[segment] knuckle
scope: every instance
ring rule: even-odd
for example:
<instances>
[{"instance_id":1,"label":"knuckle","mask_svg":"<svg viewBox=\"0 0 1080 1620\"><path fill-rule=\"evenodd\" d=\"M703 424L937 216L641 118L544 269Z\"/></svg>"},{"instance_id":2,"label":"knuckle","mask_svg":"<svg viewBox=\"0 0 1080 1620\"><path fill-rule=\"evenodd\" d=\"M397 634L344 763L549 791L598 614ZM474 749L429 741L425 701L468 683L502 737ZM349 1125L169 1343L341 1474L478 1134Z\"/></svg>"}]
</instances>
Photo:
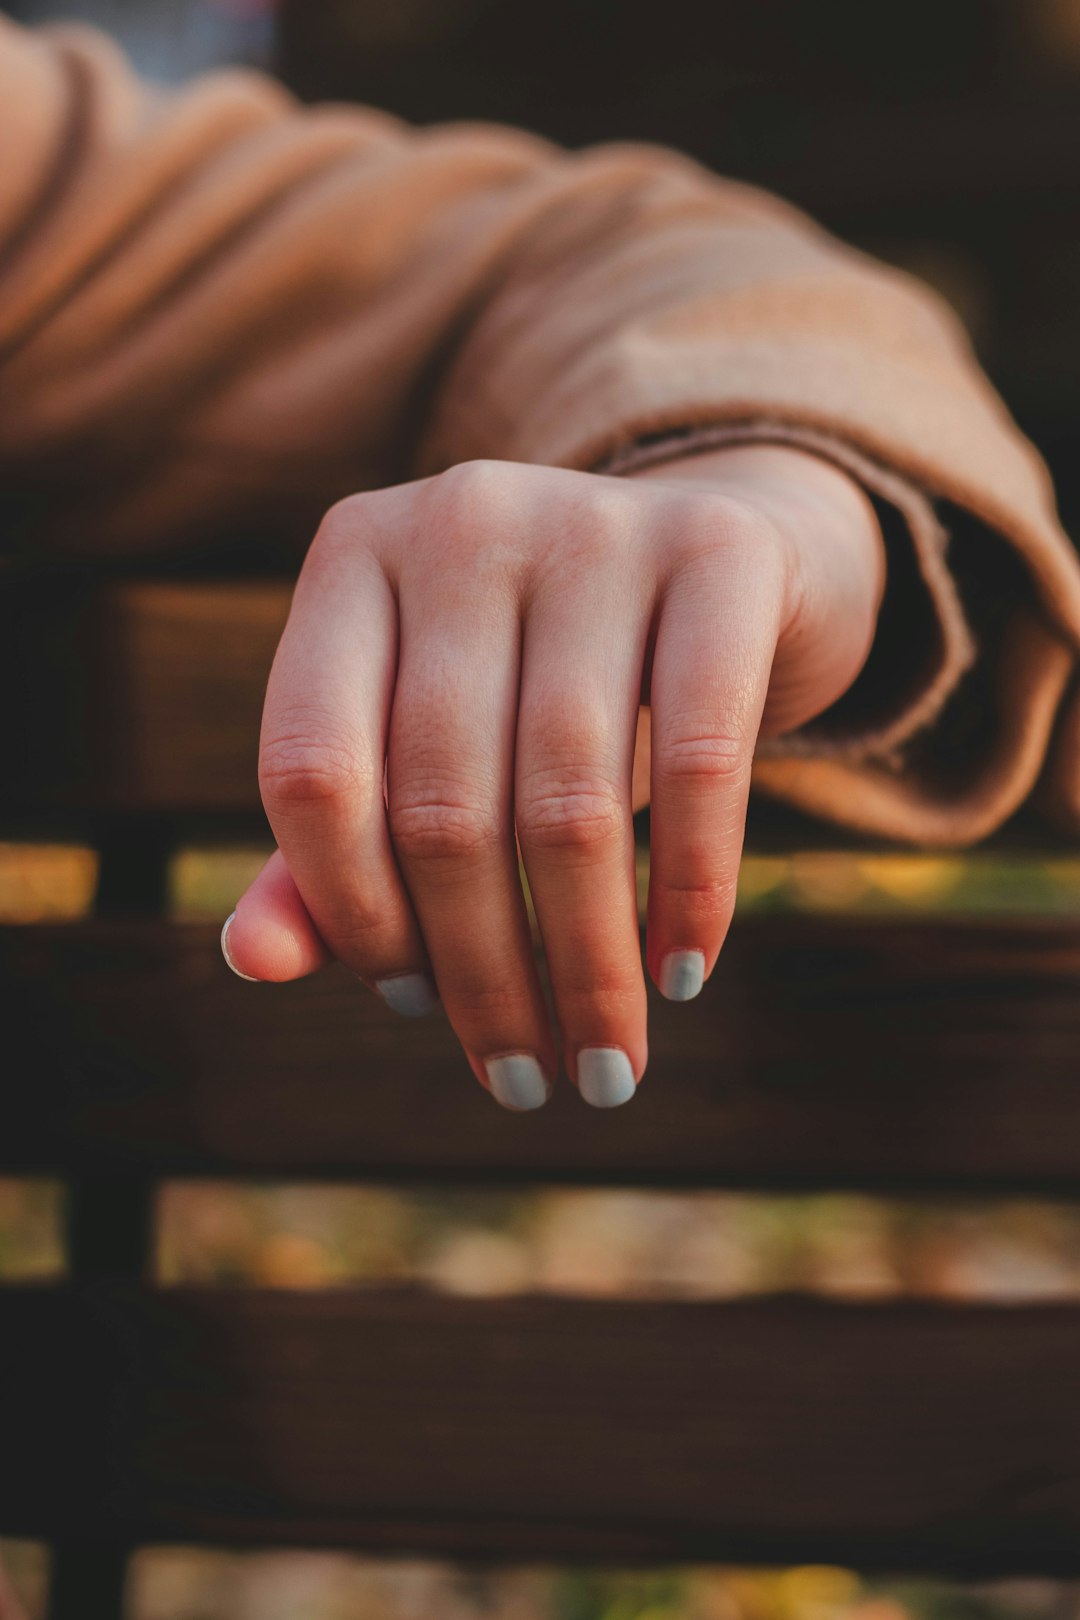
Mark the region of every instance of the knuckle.
<instances>
[{"instance_id":1,"label":"knuckle","mask_svg":"<svg viewBox=\"0 0 1080 1620\"><path fill-rule=\"evenodd\" d=\"M791 542L771 518L738 498L723 496L696 503L686 514L680 526L679 539L673 555L671 582L677 588L691 594L702 588L715 590L720 579L728 590L750 591L764 600L780 600L792 565Z\"/></svg>"},{"instance_id":2,"label":"knuckle","mask_svg":"<svg viewBox=\"0 0 1080 1620\"><path fill-rule=\"evenodd\" d=\"M279 732L263 740L260 752L259 781L264 802L275 807L327 804L369 794L373 789L374 772L356 749L345 742L304 730Z\"/></svg>"},{"instance_id":3,"label":"knuckle","mask_svg":"<svg viewBox=\"0 0 1080 1620\"><path fill-rule=\"evenodd\" d=\"M497 817L481 805L448 795L443 791L436 790L426 794L414 792L390 797L389 818L391 836L398 850L405 858L420 862L437 862L473 859L491 850L502 836Z\"/></svg>"},{"instance_id":4,"label":"knuckle","mask_svg":"<svg viewBox=\"0 0 1080 1620\"><path fill-rule=\"evenodd\" d=\"M523 841L533 847L560 850L587 850L625 836L629 825L628 810L619 793L611 786L579 779L563 779L534 785L523 796L518 808L518 826Z\"/></svg>"},{"instance_id":5,"label":"knuckle","mask_svg":"<svg viewBox=\"0 0 1080 1620\"><path fill-rule=\"evenodd\" d=\"M354 527L363 499L362 495L352 494L337 501L326 511L319 530L333 535L350 530Z\"/></svg>"},{"instance_id":6,"label":"knuckle","mask_svg":"<svg viewBox=\"0 0 1080 1620\"><path fill-rule=\"evenodd\" d=\"M492 460L477 459L458 463L437 474L432 481L432 488L444 517L453 524L459 519L468 524L500 505L513 476L512 465Z\"/></svg>"},{"instance_id":7,"label":"knuckle","mask_svg":"<svg viewBox=\"0 0 1080 1620\"><path fill-rule=\"evenodd\" d=\"M612 488L599 484L588 487L577 505L569 511L566 518L570 555L591 563L595 558L622 557L633 530L633 499L631 490L611 481Z\"/></svg>"},{"instance_id":8,"label":"knuckle","mask_svg":"<svg viewBox=\"0 0 1080 1620\"><path fill-rule=\"evenodd\" d=\"M573 983L558 986L559 1004L571 1006L576 1014L575 1022L587 1024L592 1013L601 1013L605 1019L626 1016L636 1011L644 998L644 987L639 964L622 966L598 961L590 964L587 972Z\"/></svg>"},{"instance_id":9,"label":"knuckle","mask_svg":"<svg viewBox=\"0 0 1080 1620\"><path fill-rule=\"evenodd\" d=\"M351 548L363 527L366 497L362 495L351 495L337 502L327 510L317 530L312 551L316 556L337 553L342 547Z\"/></svg>"},{"instance_id":10,"label":"knuckle","mask_svg":"<svg viewBox=\"0 0 1080 1620\"><path fill-rule=\"evenodd\" d=\"M304 559L294 599L294 607L312 590L321 594L342 588L347 581L354 580L357 566L370 548L371 526L361 515L359 503L364 497L352 497L339 503L325 515Z\"/></svg>"},{"instance_id":11,"label":"knuckle","mask_svg":"<svg viewBox=\"0 0 1080 1620\"><path fill-rule=\"evenodd\" d=\"M452 1004L454 1016L468 1024L471 1033L485 1043L484 1030L497 1035L527 1026L529 1021L529 1001L527 988L521 980L496 973L482 977L467 974L455 982L449 994L448 1004ZM496 1038L496 1045L504 1044L503 1040ZM514 1044L512 1036L508 1044Z\"/></svg>"},{"instance_id":12,"label":"knuckle","mask_svg":"<svg viewBox=\"0 0 1080 1620\"><path fill-rule=\"evenodd\" d=\"M726 492L696 499L683 524L684 543L691 551L717 549L739 555L749 554L753 558L771 559L783 545L781 531L771 517L749 499Z\"/></svg>"},{"instance_id":13,"label":"knuckle","mask_svg":"<svg viewBox=\"0 0 1080 1620\"><path fill-rule=\"evenodd\" d=\"M373 490L347 496L335 504L324 515L304 562L303 576L316 578L330 589L342 579L355 579L356 566L364 559L383 556L388 541L393 539L401 518L400 506L389 498L398 494L397 490Z\"/></svg>"},{"instance_id":14,"label":"knuckle","mask_svg":"<svg viewBox=\"0 0 1080 1620\"><path fill-rule=\"evenodd\" d=\"M724 927L730 921L735 909L737 886L737 874L726 873L695 880L668 882L663 885L663 905L667 911L677 913L682 926L712 932L718 924Z\"/></svg>"},{"instance_id":15,"label":"knuckle","mask_svg":"<svg viewBox=\"0 0 1080 1620\"><path fill-rule=\"evenodd\" d=\"M434 580L444 605L456 604L475 612L497 611L514 595L529 549L522 530L521 470L508 462L462 462L433 477L428 488L422 539L414 566L421 568L429 584Z\"/></svg>"},{"instance_id":16,"label":"knuckle","mask_svg":"<svg viewBox=\"0 0 1080 1620\"><path fill-rule=\"evenodd\" d=\"M343 960L363 970L371 963L385 959L384 943L387 935L388 921L392 920L385 911L379 911L354 898L348 911L332 917L330 935L333 949Z\"/></svg>"},{"instance_id":17,"label":"knuckle","mask_svg":"<svg viewBox=\"0 0 1080 1620\"><path fill-rule=\"evenodd\" d=\"M654 755L659 771L672 782L698 783L708 786L742 785L749 772L752 752L745 738L735 734L708 730L691 730L668 736L659 746L654 735Z\"/></svg>"}]
</instances>

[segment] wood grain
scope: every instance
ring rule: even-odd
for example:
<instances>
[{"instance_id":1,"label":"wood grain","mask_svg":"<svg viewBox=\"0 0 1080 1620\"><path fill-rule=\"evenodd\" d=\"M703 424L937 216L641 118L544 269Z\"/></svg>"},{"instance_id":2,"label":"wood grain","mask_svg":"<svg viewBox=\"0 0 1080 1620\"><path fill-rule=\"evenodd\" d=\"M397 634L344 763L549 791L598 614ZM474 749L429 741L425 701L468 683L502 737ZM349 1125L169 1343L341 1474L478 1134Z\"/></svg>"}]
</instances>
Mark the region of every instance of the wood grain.
<instances>
[{"instance_id":1,"label":"wood grain","mask_svg":"<svg viewBox=\"0 0 1080 1620\"><path fill-rule=\"evenodd\" d=\"M288 987L254 986L235 980L221 963L215 929L154 924L81 924L0 931L0 1010L11 1059L0 1143L0 1171L268 1174L333 1177L538 1179L702 1185L1008 1189L1075 1196L1080 1166L1080 924L1062 921L872 921L779 917L738 922L712 983L696 1002L676 1007L653 998L650 1070L635 1102L614 1114L587 1109L564 1081L550 1107L528 1118L499 1111L476 1085L440 1015L419 1023L398 1020L340 969Z\"/></svg>"},{"instance_id":2,"label":"wood grain","mask_svg":"<svg viewBox=\"0 0 1080 1620\"><path fill-rule=\"evenodd\" d=\"M0 835L36 840L56 834L81 838L106 849L108 896L146 908L154 892L152 876L134 897L125 871L151 867L162 851L186 841L264 841L270 837L257 788L257 747L266 680L289 606L291 585L281 579L118 580L107 583L74 577L22 585L0 599L0 687L20 696L5 712L4 769L0 776ZM881 848L883 843L815 820L758 795L751 805L747 844L757 850ZM1061 852L1066 843L1023 813L992 842L1015 853ZM118 853L121 882L111 881Z\"/></svg>"},{"instance_id":3,"label":"wood grain","mask_svg":"<svg viewBox=\"0 0 1080 1620\"><path fill-rule=\"evenodd\" d=\"M241 814L262 820L255 773L263 692L276 644L287 615L291 587L283 581L128 581L96 586L73 579L56 587L10 594L0 624L0 667L7 690L25 694L11 718L6 765L0 788L0 817L11 819L66 810L69 816ZM28 689L25 671L36 672Z\"/></svg>"},{"instance_id":4,"label":"wood grain","mask_svg":"<svg viewBox=\"0 0 1080 1620\"><path fill-rule=\"evenodd\" d=\"M851 1306L801 1300L667 1306L561 1300L461 1301L420 1295L150 1294L119 1288L85 1292L0 1290L1 1432L0 1519L14 1534L332 1545L498 1557L825 1560L865 1567L987 1573L1080 1573L1080 1310Z\"/></svg>"}]
</instances>

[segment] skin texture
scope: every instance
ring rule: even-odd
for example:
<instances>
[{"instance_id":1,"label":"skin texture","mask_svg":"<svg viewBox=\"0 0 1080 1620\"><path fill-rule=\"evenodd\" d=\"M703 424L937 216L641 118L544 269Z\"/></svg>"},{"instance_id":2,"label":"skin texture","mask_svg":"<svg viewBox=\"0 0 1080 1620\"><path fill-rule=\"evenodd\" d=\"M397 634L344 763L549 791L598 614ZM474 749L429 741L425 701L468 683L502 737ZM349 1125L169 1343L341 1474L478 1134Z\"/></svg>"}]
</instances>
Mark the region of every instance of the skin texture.
<instances>
[{"instance_id":1,"label":"skin texture","mask_svg":"<svg viewBox=\"0 0 1080 1620\"><path fill-rule=\"evenodd\" d=\"M239 902L227 939L230 966L258 980L298 978L337 956L370 986L410 973L432 979L477 1079L510 1107L537 1107L554 1084L560 1060L588 1101L611 1107L631 1094L620 1073L640 1081L647 1059L645 988L636 915L632 807L651 797L652 841L646 969L663 991L692 995L682 953L699 953L708 978L732 918L755 741L801 726L848 689L871 645L885 578L884 546L869 500L845 473L798 449L762 446L723 449L619 478L501 462L465 463L431 479L354 497L328 513L304 565L267 690L261 745L261 794L280 849ZM518 866L519 847L544 941L558 1028L553 1029L538 982ZM545 1085L507 1084L530 1070L505 1058L535 1057Z\"/></svg>"}]
</instances>

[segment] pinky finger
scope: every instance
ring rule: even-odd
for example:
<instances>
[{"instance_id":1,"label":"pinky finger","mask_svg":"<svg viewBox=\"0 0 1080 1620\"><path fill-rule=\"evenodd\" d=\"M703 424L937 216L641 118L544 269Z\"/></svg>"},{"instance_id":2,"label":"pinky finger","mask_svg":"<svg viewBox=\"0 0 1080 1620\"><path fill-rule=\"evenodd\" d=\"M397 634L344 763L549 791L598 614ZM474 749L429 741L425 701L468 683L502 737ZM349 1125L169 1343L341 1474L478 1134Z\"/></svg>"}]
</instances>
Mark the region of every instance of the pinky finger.
<instances>
[{"instance_id":1,"label":"pinky finger","mask_svg":"<svg viewBox=\"0 0 1080 1620\"><path fill-rule=\"evenodd\" d=\"M714 966L733 914L744 831L753 756L778 636L782 594L768 570L734 579L721 563L705 579L690 573L674 583L661 610L652 676L651 861L648 918L648 959L651 976L668 1000L688 1000L698 993Z\"/></svg>"}]
</instances>

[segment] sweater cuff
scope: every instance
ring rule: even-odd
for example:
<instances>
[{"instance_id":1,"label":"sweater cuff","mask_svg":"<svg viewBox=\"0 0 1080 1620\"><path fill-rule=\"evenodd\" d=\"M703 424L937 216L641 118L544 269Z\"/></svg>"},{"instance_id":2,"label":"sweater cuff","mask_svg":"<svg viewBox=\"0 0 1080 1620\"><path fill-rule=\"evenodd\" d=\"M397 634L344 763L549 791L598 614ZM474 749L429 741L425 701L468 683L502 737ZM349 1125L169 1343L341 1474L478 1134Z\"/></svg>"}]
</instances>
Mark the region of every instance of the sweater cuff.
<instances>
[{"instance_id":1,"label":"sweater cuff","mask_svg":"<svg viewBox=\"0 0 1080 1620\"><path fill-rule=\"evenodd\" d=\"M618 476L722 447L751 444L781 444L815 454L850 473L873 501L887 549L887 579L874 642L864 667L848 691L826 711L795 732L759 743L759 759L827 759L853 763L873 761L888 768L899 769L903 747L933 724L975 660L975 644L953 574L947 565L948 536L926 494L909 481L825 432L764 420L659 434L615 454L594 470Z\"/></svg>"},{"instance_id":2,"label":"sweater cuff","mask_svg":"<svg viewBox=\"0 0 1080 1620\"><path fill-rule=\"evenodd\" d=\"M621 474L727 444L780 442L819 454L852 473L875 501L888 547L889 577L874 646L863 671L844 698L798 733L760 744L752 776L757 791L866 836L936 847L963 847L989 835L1033 794L1043 812L1075 836L1080 827L1080 690L1075 649L1048 610L1054 604L1064 616L1069 604L1048 587L1047 566L1054 558L1021 546L956 501L937 502L947 515L947 532L927 494L916 484L830 434L758 418L737 425L661 433L611 457L597 470Z\"/></svg>"}]
</instances>

